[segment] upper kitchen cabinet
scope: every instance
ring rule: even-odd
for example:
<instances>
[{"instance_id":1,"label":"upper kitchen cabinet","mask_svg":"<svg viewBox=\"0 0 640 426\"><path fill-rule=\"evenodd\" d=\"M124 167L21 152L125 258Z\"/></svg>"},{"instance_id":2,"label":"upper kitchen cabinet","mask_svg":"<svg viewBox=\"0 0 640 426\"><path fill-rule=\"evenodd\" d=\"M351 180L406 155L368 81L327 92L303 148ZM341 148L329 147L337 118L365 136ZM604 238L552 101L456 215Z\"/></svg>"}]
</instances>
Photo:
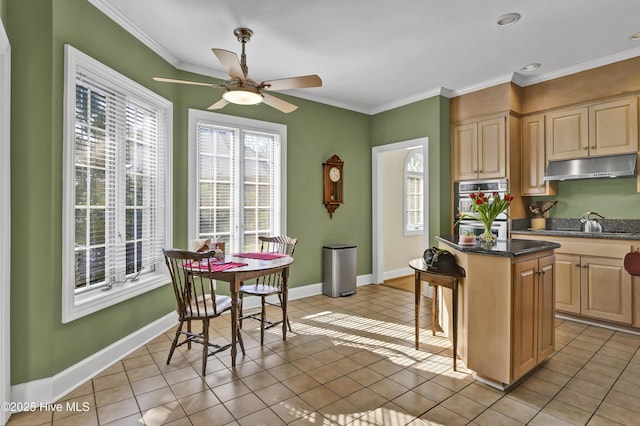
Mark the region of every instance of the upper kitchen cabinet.
<instances>
[{"instance_id":1,"label":"upper kitchen cabinet","mask_svg":"<svg viewBox=\"0 0 640 426\"><path fill-rule=\"evenodd\" d=\"M547 160L546 156L545 137L545 114L539 114L522 118L521 126L522 130L521 141L522 141L521 162L521 195L529 196L540 195L557 195L557 182L544 181L544 174Z\"/></svg>"},{"instance_id":2,"label":"upper kitchen cabinet","mask_svg":"<svg viewBox=\"0 0 640 426\"><path fill-rule=\"evenodd\" d=\"M558 160L579 158L591 156L602 156L638 152L638 100L635 96L577 108L559 110L547 113L546 148L547 160Z\"/></svg>"},{"instance_id":3,"label":"upper kitchen cabinet","mask_svg":"<svg viewBox=\"0 0 640 426\"><path fill-rule=\"evenodd\" d=\"M506 118L502 116L452 126L452 142L453 176L454 180L465 180L499 178L506 177Z\"/></svg>"}]
</instances>

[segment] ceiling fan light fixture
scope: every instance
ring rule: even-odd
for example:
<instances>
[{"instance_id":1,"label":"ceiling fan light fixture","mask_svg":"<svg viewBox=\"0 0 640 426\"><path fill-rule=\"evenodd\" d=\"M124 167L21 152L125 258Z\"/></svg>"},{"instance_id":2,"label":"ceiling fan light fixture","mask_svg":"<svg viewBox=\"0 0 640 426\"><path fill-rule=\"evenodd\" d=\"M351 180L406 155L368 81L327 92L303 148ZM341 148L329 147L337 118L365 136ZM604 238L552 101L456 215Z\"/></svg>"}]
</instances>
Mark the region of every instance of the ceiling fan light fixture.
<instances>
[{"instance_id":1,"label":"ceiling fan light fixture","mask_svg":"<svg viewBox=\"0 0 640 426\"><path fill-rule=\"evenodd\" d=\"M507 26L515 23L519 21L521 17L521 15L517 13L509 13L499 17L496 21L498 26Z\"/></svg>"},{"instance_id":2,"label":"ceiling fan light fixture","mask_svg":"<svg viewBox=\"0 0 640 426\"><path fill-rule=\"evenodd\" d=\"M249 90L241 88L229 88L222 96L225 100L231 103L241 105L255 105L261 103L263 100L263 96L257 91Z\"/></svg>"}]
</instances>

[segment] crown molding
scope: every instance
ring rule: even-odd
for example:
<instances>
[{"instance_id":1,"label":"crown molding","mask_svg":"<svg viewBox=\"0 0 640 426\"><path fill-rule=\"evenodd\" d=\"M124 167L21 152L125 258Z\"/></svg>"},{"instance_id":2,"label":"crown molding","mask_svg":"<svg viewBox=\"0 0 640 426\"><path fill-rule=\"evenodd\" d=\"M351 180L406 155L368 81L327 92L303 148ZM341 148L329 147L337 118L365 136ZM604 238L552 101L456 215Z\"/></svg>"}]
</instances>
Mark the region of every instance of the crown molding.
<instances>
[{"instance_id":1,"label":"crown molding","mask_svg":"<svg viewBox=\"0 0 640 426\"><path fill-rule=\"evenodd\" d=\"M88 0L91 4L116 23L169 63L177 68L178 59L131 21L124 15L105 0Z\"/></svg>"}]
</instances>

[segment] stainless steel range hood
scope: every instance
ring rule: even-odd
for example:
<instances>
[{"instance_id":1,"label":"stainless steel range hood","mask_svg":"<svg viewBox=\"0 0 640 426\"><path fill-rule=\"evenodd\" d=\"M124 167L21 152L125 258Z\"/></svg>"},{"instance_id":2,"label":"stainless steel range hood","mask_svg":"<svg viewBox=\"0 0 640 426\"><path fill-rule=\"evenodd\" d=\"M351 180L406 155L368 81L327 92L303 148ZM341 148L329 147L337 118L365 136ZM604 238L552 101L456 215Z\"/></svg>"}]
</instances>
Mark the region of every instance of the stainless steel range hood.
<instances>
[{"instance_id":1,"label":"stainless steel range hood","mask_svg":"<svg viewBox=\"0 0 640 426\"><path fill-rule=\"evenodd\" d=\"M548 164L544 177L545 181L598 178L615 177L623 177L636 176L637 170L637 154L628 154L600 157L592 157L579 159L552 161Z\"/></svg>"}]
</instances>

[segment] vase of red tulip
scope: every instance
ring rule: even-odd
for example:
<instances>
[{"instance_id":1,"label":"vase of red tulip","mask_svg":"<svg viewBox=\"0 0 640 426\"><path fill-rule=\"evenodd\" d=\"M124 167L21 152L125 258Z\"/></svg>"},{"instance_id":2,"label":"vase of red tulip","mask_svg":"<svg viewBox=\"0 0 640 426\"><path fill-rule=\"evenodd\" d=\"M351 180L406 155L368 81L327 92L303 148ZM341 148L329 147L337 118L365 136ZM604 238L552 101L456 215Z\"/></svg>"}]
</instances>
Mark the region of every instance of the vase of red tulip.
<instances>
[{"instance_id":1,"label":"vase of red tulip","mask_svg":"<svg viewBox=\"0 0 640 426\"><path fill-rule=\"evenodd\" d=\"M490 245L496 242L496 237L491 231L492 225L497 216L504 212L508 216L507 210L513 198L508 192L502 198L497 191L489 195L480 192L469 194L473 202L471 209L474 213L459 213L459 217L458 222L463 219L472 219L481 221L484 226L484 233L478 238L481 242Z\"/></svg>"}]
</instances>

